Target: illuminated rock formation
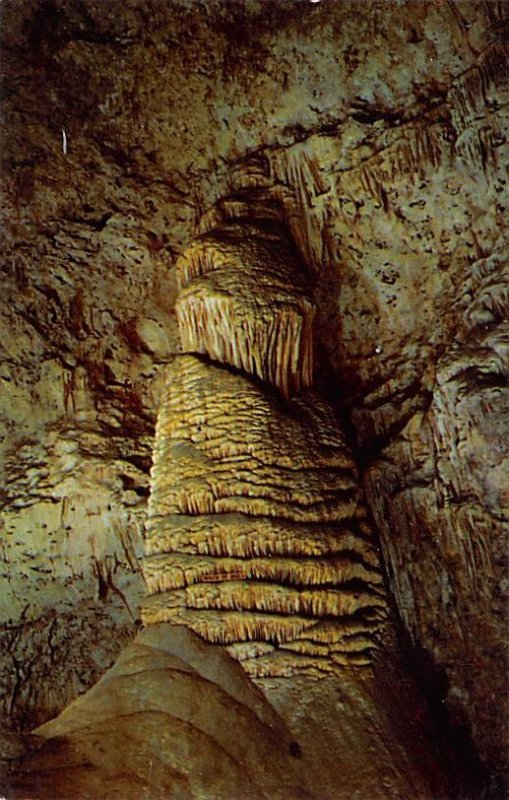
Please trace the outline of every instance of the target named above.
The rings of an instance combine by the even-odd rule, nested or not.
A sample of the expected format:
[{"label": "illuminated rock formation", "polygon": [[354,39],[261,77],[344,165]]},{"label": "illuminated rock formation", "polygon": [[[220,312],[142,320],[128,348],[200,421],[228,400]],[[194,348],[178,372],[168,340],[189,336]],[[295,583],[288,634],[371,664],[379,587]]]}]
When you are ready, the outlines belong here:
[{"label": "illuminated rock formation", "polygon": [[[383,573],[407,637],[392,649],[411,652],[447,740],[463,753],[462,731],[476,748],[463,750],[470,764],[480,755],[499,800],[508,766],[507,617],[508,388],[507,327],[508,2],[389,0],[383,3],[227,0],[149,2],[107,3],[96,0],[1,0],[0,37],[6,88],[2,97],[2,302],[0,306],[0,505],[0,713],[0,770],[11,765],[24,742],[15,736],[53,718],[104,674],[138,630],[145,587],[141,572],[155,424],[162,394],[172,404],[163,374],[177,352],[199,360],[219,387],[225,373],[255,386],[279,426],[296,404],[331,404],[344,422],[383,553]],[[151,517],[145,569],[155,593],[144,609],[197,622],[187,595],[211,589],[210,574],[235,561],[231,593],[207,594],[202,630],[222,613],[254,616],[277,596],[288,608],[312,597],[317,620],[316,592],[338,590],[338,585],[295,587],[300,561],[308,577],[320,559],[324,575],[349,547],[371,568],[363,586],[372,586],[371,533],[343,524],[217,511]],[[422,709],[407,697],[387,649],[393,623],[375,620],[369,664],[344,669],[328,695],[323,682],[297,676],[254,678],[295,728],[309,775],[310,752],[351,795],[366,796],[365,770],[376,787],[387,779],[364,754],[375,752],[401,776],[409,768],[386,726],[388,707],[410,749],[425,727]],[[243,642],[224,645],[251,670],[279,659],[284,642]],[[121,781],[134,756],[116,716],[115,767],[113,780],[98,746],[87,752],[104,780]],[[164,560],[172,557],[171,577],[188,554],[187,585],[157,591]],[[31,792],[43,769],[70,759],[51,738],[27,785]],[[206,502],[230,503],[231,476],[206,491]],[[245,568],[250,560],[275,565],[266,579]],[[301,480],[284,484],[292,498],[307,493]],[[312,656],[314,672],[331,661],[324,649]],[[235,730],[235,714],[226,699],[221,718]],[[206,643],[204,663],[224,646]],[[320,495],[318,469],[308,498]],[[309,456],[304,436],[292,448]],[[315,723],[301,705],[321,710]],[[301,512],[279,493],[277,503]],[[248,335],[236,333],[243,313]],[[185,278],[185,261],[199,265]],[[417,794],[410,778],[404,796]],[[295,564],[289,586],[289,551]]]},{"label": "illuminated rock formation", "polygon": [[147,624],[164,620],[186,625],[209,641],[229,645],[229,652],[238,654],[252,674],[314,666],[315,655],[322,670],[337,662],[369,663],[369,653],[375,645],[374,633],[384,615],[385,599],[377,553],[372,540],[354,466],[332,410],[314,394],[284,406],[271,390],[219,367],[185,355],[173,363],[158,422],[144,572],[151,598],[143,605],[143,617]]},{"label": "illuminated rock formation", "polygon": [[[270,231],[239,223],[234,227],[214,230],[187,251],[178,262],[180,293],[177,306],[183,349],[206,354],[207,362],[192,356],[177,357],[169,371],[157,424],[148,529],[143,570],[151,598],[142,606],[145,624],[165,621],[186,625],[209,642],[225,645],[252,676],[290,675],[294,670],[328,671],[337,663],[369,663],[386,606],[377,552],[371,539],[356,469],[332,408],[313,393],[290,400],[289,394],[312,382],[312,312],[300,266],[280,229],[273,225]],[[306,315],[304,341],[302,323],[293,325],[288,307],[299,296]],[[244,374],[233,373],[222,364],[240,368]]]}]

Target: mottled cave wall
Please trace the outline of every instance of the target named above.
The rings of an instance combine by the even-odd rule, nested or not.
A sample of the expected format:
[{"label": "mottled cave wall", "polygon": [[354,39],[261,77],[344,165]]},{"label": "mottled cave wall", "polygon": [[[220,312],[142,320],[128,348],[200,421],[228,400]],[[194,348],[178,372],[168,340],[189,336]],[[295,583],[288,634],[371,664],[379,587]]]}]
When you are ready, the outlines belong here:
[{"label": "mottled cave wall", "polygon": [[0,562],[2,642],[0,679],[4,726],[26,730],[45,720],[94,683],[137,629],[145,588],[139,572],[155,420],[167,366],[178,351],[175,261],[197,232],[239,215],[256,217],[256,201],[272,204],[314,278],[317,384],[342,415],[354,445],[381,544],[390,588],[417,661],[440,690],[450,718],[468,734],[498,786],[506,761],[506,579],[509,466],[508,409],[508,3],[492,1],[279,2],[40,0],[4,0],[0,9],[2,36],[2,301],[0,310],[2,457]]}]

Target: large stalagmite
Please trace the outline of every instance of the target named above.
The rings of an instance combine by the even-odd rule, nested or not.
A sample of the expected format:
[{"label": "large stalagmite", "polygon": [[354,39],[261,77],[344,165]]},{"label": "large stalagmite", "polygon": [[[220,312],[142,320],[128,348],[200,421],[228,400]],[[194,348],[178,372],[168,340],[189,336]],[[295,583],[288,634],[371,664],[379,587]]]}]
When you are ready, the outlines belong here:
[{"label": "large stalagmite", "polygon": [[[205,795],[215,769],[218,795],[356,797],[398,794],[500,800],[507,784],[509,713],[507,709],[508,315],[509,3],[480,1],[236,0],[1,0],[2,107],[0,156],[3,182],[0,341],[0,795],[78,796]],[[461,779],[445,787],[437,753],[452,745]],[[402,663],[408,653],[438,725],[429,728],[424,703]],[[42,740],[20,738],[40,724]],[[400,618],[402,637],[395,639],[393,607]]]},{"label": "large stalagmite", "polygon": [[[177,358],[169,371],[167,388],[162,398],[156,434],[144,572],[150,596],[142,608],[146,624],[164,621],[187,625],[207,641],[227,645],[230,653],[239,657],[249,674],[263,676],[291,674],[295,670],[331,670],[336,663],[369,664],[386,605],[379,566],[370,533],[355,466],[333,410],[314,393],[289,402],[291,393],[312,382],[312,304],[301,301],[308,308],[303,348],[302,325],[288,325],[288,305],[306,293],[300,265],[279,227],[272,223],[270,231],[238,222],[236,228],[216,228],[183,255],[178,264],[180,293],[176,310],[184,349],[204,353],[212,364],[191,356]],[[242,541],[257,540],[260,528],[266,535],[264,557],[232,558],[227,549],[239,550]],[[188,552],[188,541],[196,527],[203,531],[208,523],[216,532],[216,539],[204,537],[200,553]],[[214,297],[210,276],[214,276],[216,291],[227,293],[224,308],[212,313]],[[286,526],[285,549],[274,547],[280,525]],[[321,556],[313,558],[313,544],[324,535]],[[239,375],[223,367],[230,364],[244,371]],[[348,549],[339,545],[346,532]],[[333,538],[334,544],[329,552],[324,544]],[[229,554],[218,558],[217,547]],[[370,560],[363,556],[371,544]],[[200,284],[202,275],[210,280]]]},{"label": "large stalagmite", "polygon": [[[146,629],[93,689],[35,732],[48,742],[21,766],[19,781],[13,782],[13,797],[93,796],[113,797],[124,784],[114,777],[129,765],[131,792],[149,789],[152,797],[271,797],[349,797],[355,796],[432,798],[448,789],[445,764],[431,766],[435,756],[429,742],[415,738],[413,715],[416,707],[415,687],[396,656],[394,619],[389,620],[386,593],[356,468],[333,409],[314,392],[290,398],[301,382],[287,380],[303,367],[309,382],[309,365],[300,351],[301,329],[274,325],[272,337],[253,338],[258,295],[265,324],[273,301],[275,318],[280,314],[280,291],[271,265],[263,264],[270,279],[260,281],[258,230],[247,227],[230,247],[226,261],[221,250],[207,252],[206,273],[222,276],[231,298],[227,328],[222,330],[220,316],[179,314],[183,343],[192,348],[185,324],[200,333],[194,345],[207,356],[177,355],[168,371],[156,429],[149,513],[143,568],[149,595],[141,610]],[[235,674],[234,662],[261,687],[256,706],[275,726],[266,737],[246,709],[257,695],[254,683],[243,689],[241,705],[220,716],[226,685],[215,675],[204,693],[203,670],[217,659],[232,659],[225,668]],[[395,684],[405,680],[405,708],[385,706],[380,667]],[[218,342],[215,326],[237,344],[237,353],[255,352],[256,358],[240,359],[245,371],[231,370],[232,352]],[[224,774],[211,768],[217,746],[240,766]],[[120,737],[134,737],[135,743],[111,760],[112,730]],[[197,269],[192,265],[181,279],[181,295],[195,287]],[[52,772],[70,748],[79,754],[52,782]],[[200,641],[200,674],[196,676],[187,648],[195,649]],[[346,760],[336,758],[345,737],[354,739]],[[406,717],[405,738],[395,730],[393,715]],[[273,750],[270,738],[284,730],[284,740]],[[146,767],[156,761],[169,767],[152,774]],[[321,743],[316,731],[328,729],[328,743]],[[334,696],[342,694],[344,711],[338,712]],[[213,739],[211,745],[199,746],[202,733]],[[96,754],[89,751],[92,740],[102,746]],[[248,741],[252,755],[243,755]]]}]

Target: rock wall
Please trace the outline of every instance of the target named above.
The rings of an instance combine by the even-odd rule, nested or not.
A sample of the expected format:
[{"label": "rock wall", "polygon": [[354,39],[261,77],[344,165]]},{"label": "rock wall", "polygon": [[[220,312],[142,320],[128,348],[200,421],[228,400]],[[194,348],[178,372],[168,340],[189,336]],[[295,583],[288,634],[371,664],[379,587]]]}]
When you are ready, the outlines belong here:
[{"label": "rock wall", "polygon": [[154,426],[166,365],[177,351],[175,261],[209,211],[210,227],[247,210],[256,223],[256,191],[285,223],[313,276],[318,386],[349,420],[368,496],[380,533],[391,588],[409,635],[441,672],[449,713],[469,727],[486,763],[499,774],[504,769],[507,735],[500,707],[508,660],[503,646],[505,553],[502,535],[507,522],[507,113],[507,4],[503,2],[289,2],[132,2],[121,5],[90,0],[4,0],[1,7],[3,83],[2,364],[2,610],[3,636],[2,697],[7,721],[30,726],[49,717],[95,681],[135,629],[144,588],[139,571]]},{"label": "rock wall", "polygon": [[400,122],[380,119],[368,126],[356,121],[342,134],[350,140],[346,162],[338,166],[338,154],[345,145],[341,137],[317,135],[294,147],[272,153],[269,158],[275,179],[281,182],[296,240],[318,274],[321,341],[329,359],[323,383],[335,379],[332,394],[349,414],[364,466],[366,492],[381,535],[391,587],[404,624],[414,642],[424,648],[442,672],[450,711],[458,722],[468,721],[487,761],[503,769],[506,758],[499,744],[508,741],[507,714],[500,711],[507,684],[506,603],[509,448],[508,429],[509,367],[507,346],[509,301],[508,235],[504,220],[507,199],[509,52],[506,42],[494,41],[478,55],[477,63],[455,80],[443,95],[427,101],[432,110],[408,109]]}]

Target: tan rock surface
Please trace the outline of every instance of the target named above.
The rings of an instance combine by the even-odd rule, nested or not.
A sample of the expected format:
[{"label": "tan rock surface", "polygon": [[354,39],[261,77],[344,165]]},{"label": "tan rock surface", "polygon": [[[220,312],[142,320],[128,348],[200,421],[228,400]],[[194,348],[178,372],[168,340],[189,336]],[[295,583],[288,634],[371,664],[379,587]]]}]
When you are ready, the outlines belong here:
[{"label": "tan rock surface", "polygon": [[477,63],[452,82],[440,104],[423,116],[422,109],[408,109],[398,127],[381,118],[367,136],[365,127],[352,120],[339,136],[318,134],[295,146],[270,154],[300,249],[317,271],[317,337],[328,356],[321,385],[350,413],[364,467],[367,499],[379,528],[389,579],[403,621],[414,642],[432,657],[438,668],[453,718],[468,723],[485,759],[502,771],[507,767],[507,580],[509,380],[507,364],[509,245],[504,217],[506,200],[508,50],[502,27],[493,27],[492,40],[477,57]]},{"label": "tan rock surface", "polygon": [[[289,800],[320,798],[410,797],[431,799],[448,793],[439,754],[430,755],[430,733],[426,712],[412,691],[412,681],[400,674],[402,685],[393,682],[394,696],[391,704],[384,698],[385,713],[381,709],[383,682],[375,686],[372,673],[355,675],[350,668],[344,675],[320,679],[311,685],[286,678],[280,683],[272,681],[263,694],[222,648],[205,643],[185,628],[160,623],[143,631],[93,689],[75,701],[56,719],[36,730],[31,752],[23,760],[7,787],[8,797],[38,800],[61,798],[138,798],[145,794],[154,798],[279,798]],[[397,677],[389,650],[385,652],[381,670]],[[418,727],[411,721],[418,711]]]},{"label": "tan rock surface", "polygon": [[506,285],[507,281],[507,4],[470,2],[342,3],[214,3],[199,5],[132,2],[122,7],[93,0],[4,0],[2,6],[4,223],[1,309],[3,462],[2,594],[4,637],[2,699],[6,720],[30,725],[48,718],[97,679],[132,632],[142,589],[138,571],[154,425],[163,379],[161,367],[177,348],[175,259],[190,242],[197,219],[206,232],[229,221],[272,218],[287,225],[315,281],[317,386],[352,419],[368,499],[380,530],[388,577],[406,628],[443,678],[441,691],[453,716],[470,730],[486,764],[499,776],[506,766],[507,715],[501,708],[506,679],[505,624],[507,441]]},{"label": "tan rock surface", "polygon": [[[314,307],[310,301],[311,288],[306,270],[281,226],[268,228],[249,225],[241,224],[219,227],[185,252],[176,264],[179,289],[176,310],[183,352],[205,353],[214,361],[234,366],[279,388],[285,397],[313,384],[313,345],[312,330]],[[249,204],[243,211],[249,215]]]}]

